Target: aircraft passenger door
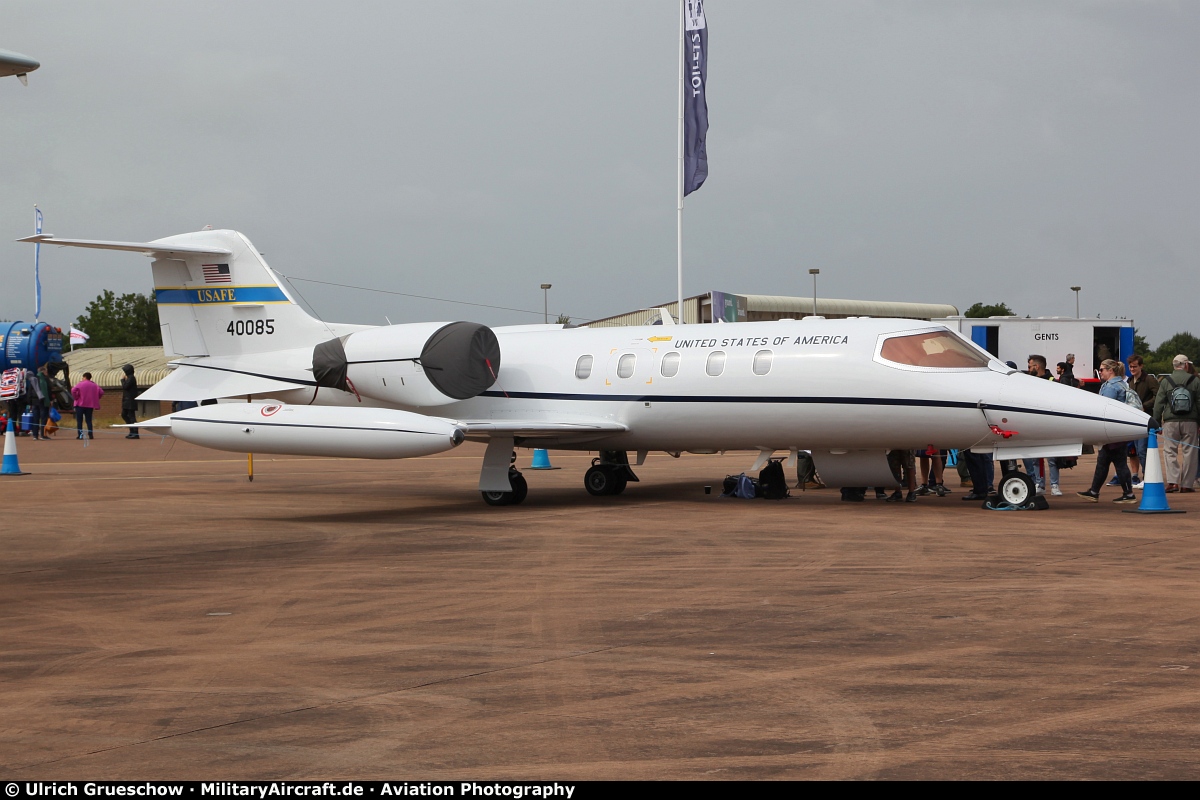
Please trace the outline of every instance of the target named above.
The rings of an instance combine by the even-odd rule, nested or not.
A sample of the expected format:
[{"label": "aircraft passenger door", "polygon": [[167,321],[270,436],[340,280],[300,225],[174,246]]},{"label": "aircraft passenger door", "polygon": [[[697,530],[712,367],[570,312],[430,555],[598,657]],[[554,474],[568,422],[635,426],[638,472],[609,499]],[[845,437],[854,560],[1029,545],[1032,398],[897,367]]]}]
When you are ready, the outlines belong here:
[{"label": "aircraft passenger door", "polygon": [[614,389],[631,391],[638,390],[653,383],[657,368],[657,353],[649,348],[615,348],[610,352],[606,373],[606,386]]}]

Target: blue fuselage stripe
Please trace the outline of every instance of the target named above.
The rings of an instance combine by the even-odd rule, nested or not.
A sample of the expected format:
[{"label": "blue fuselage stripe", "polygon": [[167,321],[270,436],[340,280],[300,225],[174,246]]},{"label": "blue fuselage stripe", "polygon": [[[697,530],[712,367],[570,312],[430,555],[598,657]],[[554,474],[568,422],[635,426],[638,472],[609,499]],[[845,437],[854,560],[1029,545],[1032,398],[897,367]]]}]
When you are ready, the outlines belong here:
[{"label": "blue fuselage stripe", "polygon": [[[825,397],[729,396],[641,395],[618,395],[499,391],[485,391],[480,397],[498,398],[607,402],[621,402],[723,404],[841,405],[976,409],[981,407],[978,403],[958,401],[902,398],[858,397]],[[1101,417],[1040,409],[988,404],[981,409],[987,410],[1034,414],[1119,424],[1141,429],[1146,426],[1134,423],[1105,419]]]},{"label": "blue fuselage stripe", "polygon": [[264,286],[214,286],[193,288],[157,289],[155,295],[157,304],[184,304],[193,305],[243,303],[267,303],[290,302],[280,287]]}]

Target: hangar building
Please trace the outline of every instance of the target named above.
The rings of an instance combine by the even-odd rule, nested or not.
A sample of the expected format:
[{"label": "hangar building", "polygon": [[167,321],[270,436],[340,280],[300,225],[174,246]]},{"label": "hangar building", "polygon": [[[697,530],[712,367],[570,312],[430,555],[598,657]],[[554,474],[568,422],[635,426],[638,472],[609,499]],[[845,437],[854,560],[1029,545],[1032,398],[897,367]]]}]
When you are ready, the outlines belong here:
[{"label": "hangar building", "polygon": [[[720,322],[768,321],[789,318],[799,319],[813,314],[813,297],[757,295],[739,295],[717,291],[684,298],[684,324]],[[955,306],[946,304],[816,298],[816,314],[831,319],[855,317],[891,317],[911,319],[930,319],[956,316],[960,313]],[[588,327],[638,326],[653,323],[664,310],[678,320],[676,301],[588,322]]]}]

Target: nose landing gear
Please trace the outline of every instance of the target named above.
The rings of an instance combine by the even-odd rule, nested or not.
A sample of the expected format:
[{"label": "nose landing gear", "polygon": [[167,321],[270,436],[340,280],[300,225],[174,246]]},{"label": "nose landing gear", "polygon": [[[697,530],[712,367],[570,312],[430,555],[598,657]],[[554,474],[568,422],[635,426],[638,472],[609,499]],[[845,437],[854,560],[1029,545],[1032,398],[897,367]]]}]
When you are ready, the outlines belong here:
[{"label": "nose landing gear", "polygon": [[998,495],[1002,501],[1014,507],[1022,508],[1031,503],[1036,495],[1034,480],[1027,474],[1017,471],[1004,472],[998,486]]}]

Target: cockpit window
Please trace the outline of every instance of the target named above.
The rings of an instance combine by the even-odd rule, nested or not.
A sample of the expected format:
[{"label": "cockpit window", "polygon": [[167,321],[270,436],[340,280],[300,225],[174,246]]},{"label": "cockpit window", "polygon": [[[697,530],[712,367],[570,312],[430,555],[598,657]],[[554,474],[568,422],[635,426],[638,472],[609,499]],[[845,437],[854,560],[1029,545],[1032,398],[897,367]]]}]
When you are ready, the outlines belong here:
[{"label": "cockpit window", "polygon": [[893,337],[885,340],[880,351],[880,357],[897,364],[930,368],[956,369],[971,368],[987,368],[989,360],[986,356],[974,349],[948,330],[935,330],[926,332]]}]

